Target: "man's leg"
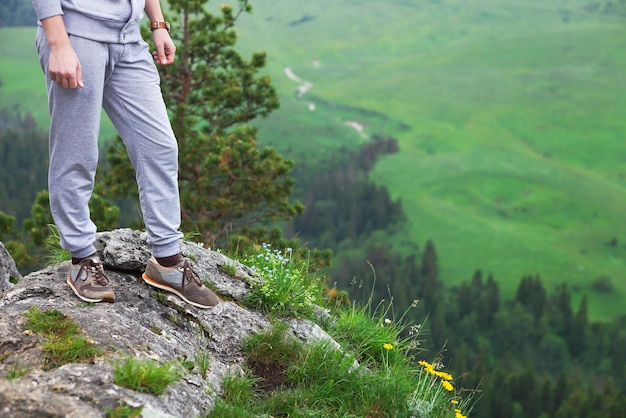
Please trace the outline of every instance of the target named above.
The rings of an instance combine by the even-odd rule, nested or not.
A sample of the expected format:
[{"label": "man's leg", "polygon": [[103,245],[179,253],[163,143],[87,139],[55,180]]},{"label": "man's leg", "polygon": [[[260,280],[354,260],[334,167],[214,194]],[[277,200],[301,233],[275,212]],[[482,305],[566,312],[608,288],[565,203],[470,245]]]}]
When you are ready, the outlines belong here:
[{"label": "man's leg", "polygon": [[167,257],[180,253],[179,241],[183,234],[178,231],[181,221],[181,217],[178,184],[178,149],[161,93],[159,76],[146,42],[115,46],[115,68],[105,87],[103,106],[125,143],[131,162],[135,168],[141,208],[149,239],[154,257]]},{"label": "man's leg", "polygon": [[44,33],[39,28],[37,42],[42,68],[45,71],[51,119],[49,143],[50,160],[48,181],[51,213],[60,234],[62,247],[70,251],[72,258],[84,258],[96,252],[94,247],[96,227],[90,219],[88,203],[92,193],[98,158],[98,148],[97,144],[102,106],[102,93],[106,64],[106,49],[102,44],[77,37],[70,37],[71,43],[80,60],[85,88],[66,89],[51,81],[48,72],[48,60],[50,52]]},{"label": "man's leg", "polygon": [[181,220],[178,184],[178,148],[161,94],[159,76],[147,45],[142,42],[120,46],[123,50],[115,66],[115,71],[105,87],[104,107],[125,142],[131,162],[135,168],[142,211],[153,255],[148,263],[143,277],[144,281],[152,286],[174,293],[190,304],[202,308],[209,308],[219,303],[219,298],[205,286],[191,267],[189,260],[183,258],[180,252],[179,241],[182,235],[178,230]]},{"label": "man's leg", "polygon": [[39,28],[37,36],[37,46],[43,71],[46,79],[51,119],[49,142],[50,161],[48,178],[51,213],[60,235],[62,247],[70,251],[73,261],[68,275],[67,282],[76,295],[83,300],[90,302],[114,302],[115,296],[94,247],[96,226],[90,219],[88,203],[92,193],[98,158],[98,149],[97,144],[102,104],[102,92],[107,64],[107,50],[106,45],[76,37],[69,38],[81,64],[85,88],[65,89],[50,80],[48,62],[50,52],[44,32]]}]

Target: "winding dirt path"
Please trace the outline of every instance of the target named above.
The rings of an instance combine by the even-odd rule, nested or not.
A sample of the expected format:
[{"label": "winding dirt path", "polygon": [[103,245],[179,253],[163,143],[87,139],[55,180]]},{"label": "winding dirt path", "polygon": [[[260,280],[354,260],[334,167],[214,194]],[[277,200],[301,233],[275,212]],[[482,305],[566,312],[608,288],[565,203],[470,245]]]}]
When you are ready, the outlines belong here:
[{"label": "winding dirt path", "polygon": [[[299,87],[297,88],[296,97],[300,100],[314,85],[312,82],[302,79],[295,74],[290,67],[285,67],[284,70],[285,75],[291,80],[299,84]],[[362,137],[367,137],[367,135],[364,131],[364,125],[356,121],[347,120],[349,121],[344,121],[345,124],[350,127],[357,131]],[[316,110],[315,103],[308,101],[308,107],[311,112]]]}]

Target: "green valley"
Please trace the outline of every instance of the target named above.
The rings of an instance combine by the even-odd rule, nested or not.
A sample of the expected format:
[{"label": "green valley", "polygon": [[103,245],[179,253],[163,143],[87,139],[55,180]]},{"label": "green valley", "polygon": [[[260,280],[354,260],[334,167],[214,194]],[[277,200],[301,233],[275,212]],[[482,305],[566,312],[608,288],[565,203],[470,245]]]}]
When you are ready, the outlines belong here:
[{"label": "green valley", "polygon": [[[366,142],[369,135],[383,135],[398,139],[399,152],[382,156],[369,176],[402,203],[408,224],[398,232],[375,235],[405,253],[431,239],[436,244],[442,282],[453,285],[470,279],[476,269],[493,274],[505,297],[511,297],[523,275],[539,275],[549,288],[565,282],[571,287],[575,305],[587,293],[591,318],[606,319],[625,313],[626,227],[623,216],[626,205],[626,55],[625,1],[593,1],[487,0],[472,2],[461,0],[398,1],[361,0],[278,0],[271,2],[252,2],[254,13],[240,17],[238,46],[245,56],[260,50],[268,53],[267,69],[281,97],[281,108],[259,124],[261,145],[270,145],[299,164],[315,165],[345,147],[354,149]],[[45,89],[34,46],[34,28],[1,28],[0,102],[32,113],[43,126],[47,123]],[[597,293],[592,284],[600,277],[608,277],[614,288],[613,293]],[[114,130],[105,119],[102,142],[114,136]],[[300,98],[295,92],[305,81],[312,84]]]},{"label": "green valley", "polygon": [[[410,224],[402,233],[387,237],[388,241],[421,243],[430,238],[437,244],[442,281],[452,284],[469,279],[476,268],[493,274],[505,294],[511,295],[523,275],[540,275],[546,284],[568,283],[577,299],[588,292],[591,314],[598,319],[624,312],[626,253],[623,210],[626,205],[626,117],[626,84],[623,77],[626,3],[592,2],[490,1],[472,2],[449,0],[422,2],[396,1],[280,1],[254,4],[254,13],[240,21],[240,45],[247,50],[267,50],[270,74],[282,95],[282,108],[261,124],[261,138],[298,162],[323,159],[330,142],[351,147],[363,140],[354,130],[351,139],[326,134],[317,128],[324,123],[333,129],[350,130],[345,121],[358,121],[366,133],[390,135],[399,140],[400,152],[382,157],[372,177],[402,203]],[[285,67],[313,85],[300,100],[295,97],[297,85],[284,74]],[[616,289],[613,294],[594,293],[592,283],[600,276],[609,277]],[[306,108],[308,100],[316,105],[315,112]]]}]

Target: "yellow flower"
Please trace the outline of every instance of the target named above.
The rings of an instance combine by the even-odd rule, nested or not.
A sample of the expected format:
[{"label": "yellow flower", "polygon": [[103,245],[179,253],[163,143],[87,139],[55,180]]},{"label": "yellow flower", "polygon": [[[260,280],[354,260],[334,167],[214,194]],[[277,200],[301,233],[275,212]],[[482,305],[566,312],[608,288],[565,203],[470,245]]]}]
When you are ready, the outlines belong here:
[{"label": "yellow flower", "polygon": [[450,381],[454,379],[453,378],[450,374],[444,372],[438,371],[437,370],[434,374],[444,380]]},{"label": "yellow flower", "polygon": [[426,371],[432,374],[434,371],[434,366],[427,362],[422,360],[418,362]]},{"label": "yellow flower", "polygon": [[[458,405],[459,402],[457,401],[459,400],[453,399],[452,398],[451,403],[454,405]],[[455,411],[456,413],[456,410]]]},{"label": "yellow flower", "polygon": [[393,349],[393,345],[388,343],[384,343],[386,344],[383,344],[383,348],[387,350],[391,350]]},{"label": "yellow flower", "polygon": [[455,409],[454,412],[455,410],[455,418],[467,418],[467,416],[463,415],[459,409]]},{"label": "yellow flower", "polygon": [[452,391],[454,389],[451,383],[447,381],[443,380],[445,381],[440,382],[447,391]]}]

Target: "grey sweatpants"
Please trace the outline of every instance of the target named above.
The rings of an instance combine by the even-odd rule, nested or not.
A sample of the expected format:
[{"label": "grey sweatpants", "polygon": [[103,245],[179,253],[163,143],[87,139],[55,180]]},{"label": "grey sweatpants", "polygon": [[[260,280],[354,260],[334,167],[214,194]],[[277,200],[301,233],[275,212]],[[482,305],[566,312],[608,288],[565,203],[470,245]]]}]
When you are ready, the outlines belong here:
[{"label": "grey sweatpants", "polygon": [[51,213],[60,234],[62,247],[70,251],[72,257],[82,258],[94,252],[96,225],[91,221],[88,205],[93,189],[98,159],[98,140],[101,110],[104,109],[125,143],[131,161],[136,171],[141,209],[153,255],[157,257],[171,256],[180,252],[179,241],[182,235],[178,230],[181,220],[178,184],[178,151],[176,139],[170,124],[160,88],[160,79],[147,44],[143,42],[124,44],[107,44],[70,35],[70,41],[81,63],[84,88],[66,89],[51,81],[48,71],[49,47],[43,30],[39,27],[36,40],[41,65],[46,77],[51,122],[49,144],[50,148],[49,187]]}]

